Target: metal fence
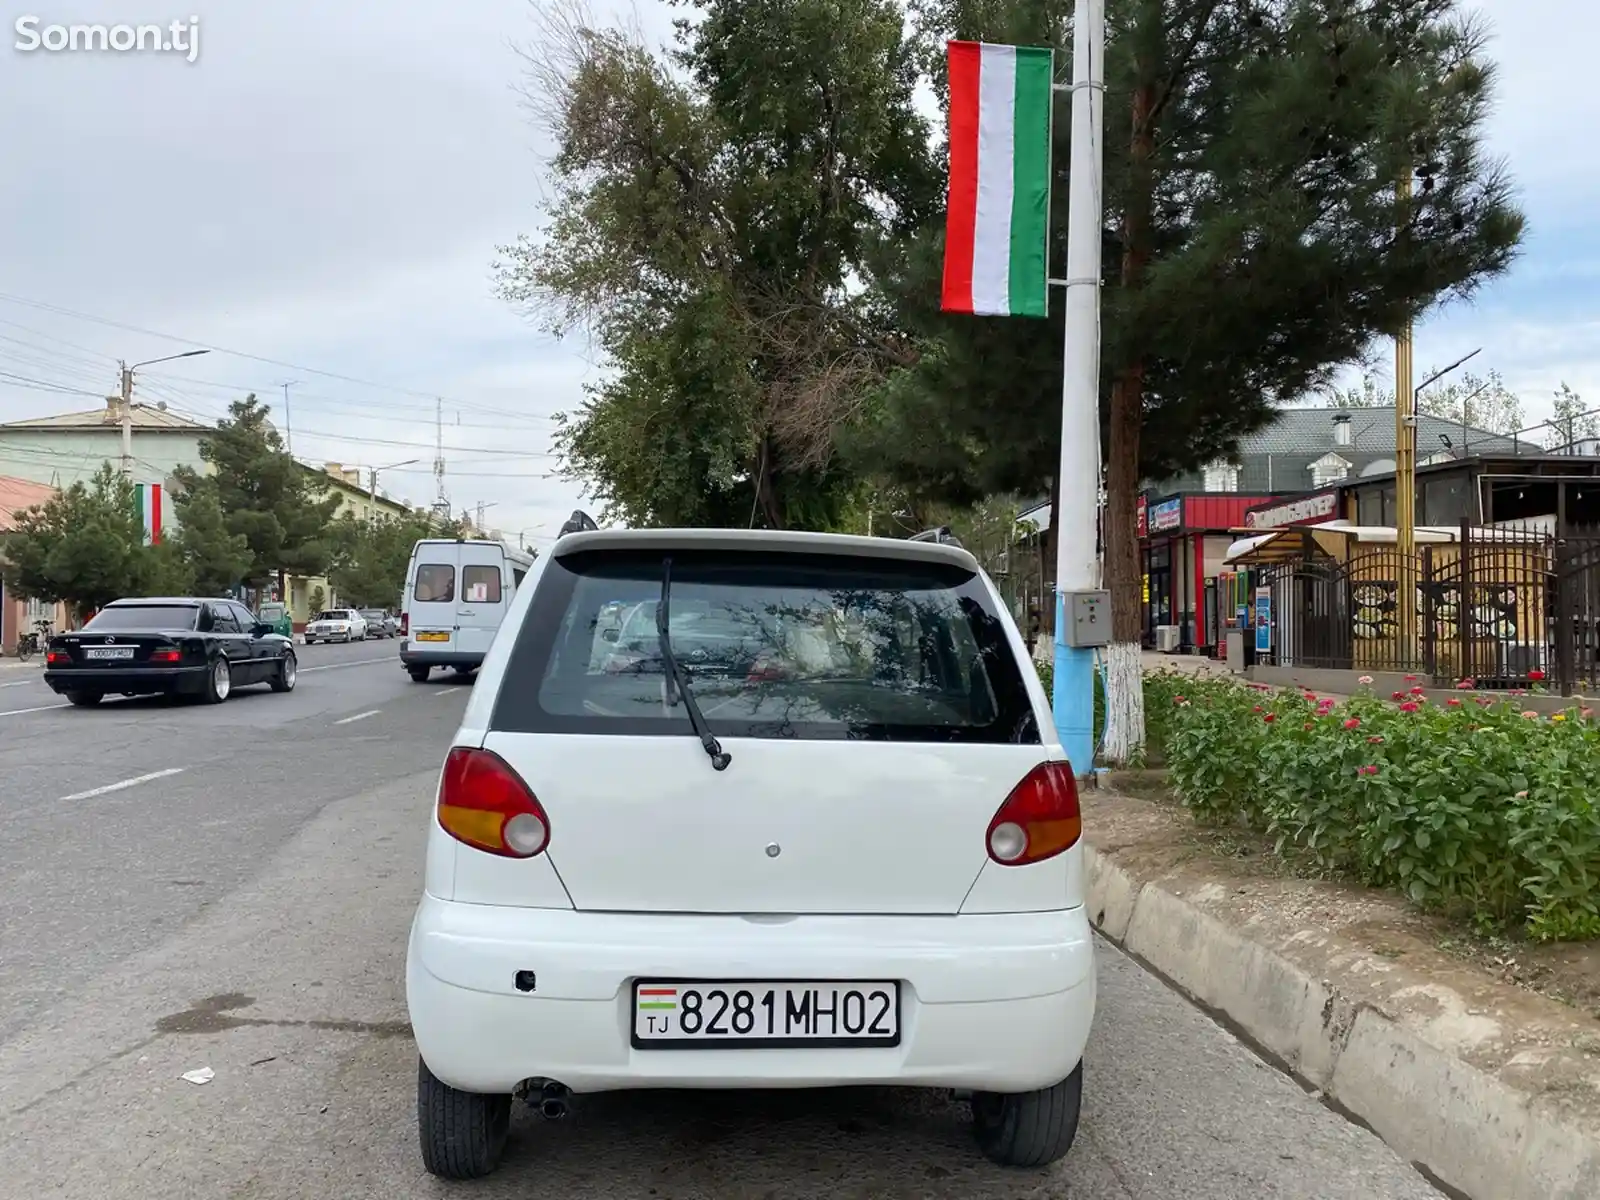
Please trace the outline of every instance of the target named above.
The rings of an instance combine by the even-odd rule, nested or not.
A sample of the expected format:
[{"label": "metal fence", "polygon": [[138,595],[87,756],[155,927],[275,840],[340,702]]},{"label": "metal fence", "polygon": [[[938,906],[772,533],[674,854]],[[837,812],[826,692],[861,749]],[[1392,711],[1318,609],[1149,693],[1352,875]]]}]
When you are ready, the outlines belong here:
[{"label": "metal fence", "polygon": [[1393,545],[1359,546],[1343,561],[1317,555],[1263,569],[1261,583],[1270,588],[1276,621],[1273,661],[1285,666],[1417,674],[1443,686],[1468,677],[1484,688],[1519,688],[1541,680],[1567,693],[1600,685],[1600,530],[1571,530],[1557,534],[1539,526],[1479,528],[1462,525],[1457,540],[1421,545],[1414,554],[1402,555]]}]

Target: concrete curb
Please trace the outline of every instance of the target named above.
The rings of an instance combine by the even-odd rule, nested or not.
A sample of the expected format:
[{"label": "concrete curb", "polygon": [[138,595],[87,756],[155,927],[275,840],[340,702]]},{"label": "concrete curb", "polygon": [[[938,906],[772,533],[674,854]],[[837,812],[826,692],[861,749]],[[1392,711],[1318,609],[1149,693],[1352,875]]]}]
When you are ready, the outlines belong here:
[{"label": "concrete curb", "polygon": [[1091,918],[1103,934],[1200,1004],[1223,1017],[1235,1030],[1338,1108],[1367,1126],[1436,1181],[1471,1200],[1591,1200],[1600,1195],[1600,1136],[1568,1124],[1531,1097],[1401,1026],[1369,1003],[1342,994],[1336,981],[1315,979],[1291,961],[1156,884],[1143,882],[1092,845],[1085,845]]}]

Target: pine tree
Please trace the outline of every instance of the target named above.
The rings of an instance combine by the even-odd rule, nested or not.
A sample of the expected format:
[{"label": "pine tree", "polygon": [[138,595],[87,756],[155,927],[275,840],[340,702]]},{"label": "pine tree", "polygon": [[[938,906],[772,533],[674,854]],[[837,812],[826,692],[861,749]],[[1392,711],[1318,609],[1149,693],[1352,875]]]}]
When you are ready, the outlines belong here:
[{"label": "pine tree", "polygon": [[[1241,437],[1269,423],[1279,405],[1307,393],[1441,298],[1466,295],[1511,264],[1523,230],[1506,174],[1481,146],[1494,72],[1483,59],[1484,31],[1451,0],[1123,0],[1108,11],[1102,380],[1107,452],[1103,540],[1114,627],[1105,753],[1124,762],[1143,741],[1138,644],[1142,633],[1136,517],[1139,483],[1233,453]],[[1053,474],[1061,376],[1059,323],[942,318],[933,313],[938,233],[930,229],[902,261],[901,286],[887,298],[924,334],[923,361],[878,397],[888,437],[878,442],[899,479],[927,488],[1040,491]],[[1064,4],[1019,0],[920,0],[915,6],[932,64],[948,36],[1055,44],[1071,59]],[[1067,121],[1057,121],[1055,229],[1064,232]],[[1405,173],[1417,179],[1412,200],[1402,200],[1397,183]]]},{"label": "pine tree", "polygon": [[213,596],[229,594],[249,575],[254,560],[245,534],[230,532],[221,504],[217,482],[211,477],[201,477],[178,504],[182,523],[170,544],[189,572],[190,586],[198,595]]},{"label": "pine tree", "polygon": [[200,455],[215,471],[210,479],[187,467],[173,472],[181,490],[174,498],[180,525],[188,522],[187,505],[217,502],[227,534],[244,538],[250,556],[243,581],[258,587],[276,574],[281,588],[285,574],[316,576],[325,571],[331,551],[329,527],[340,500],[314,487],[314,474],[286,454],[281,437],[268,421],[269,409],[252,394],[231,404],[228,417],[218,421],[216,429],[202,441]]}]

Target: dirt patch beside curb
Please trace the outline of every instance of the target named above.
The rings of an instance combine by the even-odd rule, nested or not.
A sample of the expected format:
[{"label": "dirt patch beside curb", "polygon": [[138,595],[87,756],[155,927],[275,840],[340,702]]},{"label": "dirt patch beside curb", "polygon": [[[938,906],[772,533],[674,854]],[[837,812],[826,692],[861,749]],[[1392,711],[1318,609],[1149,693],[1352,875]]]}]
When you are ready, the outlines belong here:
[{"label": "dirt patch beside curb", "polygon": [[[1197,830],[1187,813],[1168,802],[1102,790],[1082,798],[1090,853],[1091,916],[1104,932],[1197,1000],[1221,1014],[1258,1046],[1450,1187],[1475,1200],[1591,1200],[1600,1194],[1600,1021],[1593,1010],[1600,981],[1588,977],[1586,950],[1520,947],[1496,962],[1491,944],[1464,939],[1447,923],[1421,915],[1396,896],[1324,880],[1297,878],[1256,834]],[[1158,776],[1124,778],[1147,796],[1162,795]]]}]

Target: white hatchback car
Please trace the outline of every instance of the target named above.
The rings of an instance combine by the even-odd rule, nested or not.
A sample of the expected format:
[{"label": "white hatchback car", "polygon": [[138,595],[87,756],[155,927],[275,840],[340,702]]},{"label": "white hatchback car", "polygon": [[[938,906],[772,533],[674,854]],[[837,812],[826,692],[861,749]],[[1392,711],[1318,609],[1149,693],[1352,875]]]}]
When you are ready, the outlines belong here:
[{"label": "white hatchback car", "polygon": [[[992,583],[965,549],[935,542],[729,530],[642,530],[569,533],[536,562],[494,642],[442,770],[407,966],[408,1007],[420,1055],[418,1113],[424,1165],[444,1178],[480,1177],[498,1164],[516,1095],[555,1119],[582,1093],[641,1088],[779,1088],[894,1084],[949,1089],[970,1100],[980,1147],[997,1163],[1037,1167],[1065,1155],[1077,1131],[1084,1054],[1096,1003],[1094,946],[1086,911],[1078,790],[1022,639]],[[620,647],[600,616],[621,603],[654,613],[656,644]]]}]

